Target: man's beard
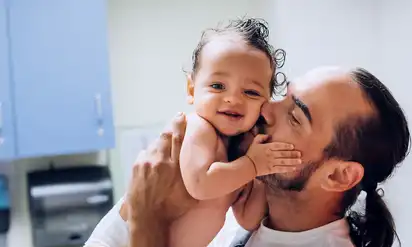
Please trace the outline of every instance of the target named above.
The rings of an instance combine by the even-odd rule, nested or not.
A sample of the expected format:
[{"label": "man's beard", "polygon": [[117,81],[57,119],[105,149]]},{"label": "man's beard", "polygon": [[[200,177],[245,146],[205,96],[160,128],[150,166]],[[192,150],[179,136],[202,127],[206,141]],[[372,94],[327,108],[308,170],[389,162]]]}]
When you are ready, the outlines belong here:
[{"label": "man's beard", "polygon": [[320,166],[321,162],[311,162],[303,167],[297,174],[292,177],[288,177],[288,175],[282,174],[271,174],[257,177],[257,179],[263,182],[270,190],[277,191],[281,190],[286,191],[292,191],[299,192],[305,189],[308,181],[312,175]]}]

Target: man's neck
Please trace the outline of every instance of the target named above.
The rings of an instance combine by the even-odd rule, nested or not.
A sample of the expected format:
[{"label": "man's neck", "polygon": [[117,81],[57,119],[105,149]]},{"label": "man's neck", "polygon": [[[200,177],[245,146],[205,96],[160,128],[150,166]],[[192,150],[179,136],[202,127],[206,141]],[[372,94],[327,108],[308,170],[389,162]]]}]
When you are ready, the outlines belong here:
[{"label": "man's neck", "polygon": [[296,192],[279,190],[280,191],[273,191],[267,192],[267,198],[269,206],[269,219],[267,227],[276,230],[290,232],[300,232],[320,227],[339,219],[340,217],[334,214],[335,210],[336,197],[332,196],[326,197],[317,196],[315,191]]}]

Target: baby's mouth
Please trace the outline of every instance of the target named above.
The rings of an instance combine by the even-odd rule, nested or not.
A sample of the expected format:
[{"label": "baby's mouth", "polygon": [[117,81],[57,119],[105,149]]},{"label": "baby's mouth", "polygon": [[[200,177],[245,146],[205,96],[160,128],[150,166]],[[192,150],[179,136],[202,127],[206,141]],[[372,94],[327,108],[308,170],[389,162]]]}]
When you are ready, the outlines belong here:
[{"label": "baby's mouth", "polygon": [[235,111],[220,111],[217,113],[222,114],[234,119],[239,119],[243,117],[243,115]]}]

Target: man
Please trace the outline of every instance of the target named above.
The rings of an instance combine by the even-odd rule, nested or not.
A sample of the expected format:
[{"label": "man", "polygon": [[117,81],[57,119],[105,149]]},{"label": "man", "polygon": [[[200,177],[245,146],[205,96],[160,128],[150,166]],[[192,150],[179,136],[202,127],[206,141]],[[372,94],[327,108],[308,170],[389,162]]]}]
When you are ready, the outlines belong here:
[{"label": "man", "polygon": [[[403,161],[409,150],[410,134],[406,119],[398,103],[386,87],[375,77],[364,69],[356,69],[348,71],[333,68],[322,68],[313,71],[289,84],[287,94],[283,100],[265,105],[262,110],[262,115],[266,121],[265,132],[271,136],[273,140],[292,143],[302,153],[303,167],[295,173],[269,175],[257,178],[265,185],[269,209],[268,217],[264,219],[259,229],[250,235],[241,236],[232,246],[316,247],[329,246],[333,247],[370,246],[391,247],[397,237],[392,216],[378,192],[377,185],[383,182],[391,175],[398,164]],[[138,159],[128,200],[129,212],[124,205],[119,214],[128,219],[132,238],[130,247],[145,246],[168,246],[165,242],[168,223],[183,213],[195,203],[187,194],[182,184],[178,168],[179,140],[171,146],[170,134],[166,134],[160,140]],[[349,210],[362,190],[366,192],[365,213]],[[174,141],[184,134],[184,122],[181,118],[174,125]],[[119,247],[122,245],[94,245],[97,246]],[[247,197],[251,186],[242,193]],[[197,226],[201,235],[201,221]],[[110,229],[106,229],[105,234],[109,234]]]},{"label": "man", "polygon": [[[387,179],[393,172],[397,164],[403,161],[409,150],[410,140],[408,125],[402,110],[387,88],[375,77],[364,69],[345,71],[337,69],[318,69],[289,84],[287,95],[284,100],[267,105],[261,112],[267,123],[266,132],[278,141],[292,142],[302,153],[305,165],[299,173],[283,175],[271,175],[259,178],[267,186],[267,198],[269,206],[269,216],[252,236],[246,246],[379,246],[391,247],[397,237],[392,216],[377,190],[377,185]],[[367,192],[364,216],[348,210],[354,204],[361,191]],[[349,236],[352,242],[348,241]]]}]

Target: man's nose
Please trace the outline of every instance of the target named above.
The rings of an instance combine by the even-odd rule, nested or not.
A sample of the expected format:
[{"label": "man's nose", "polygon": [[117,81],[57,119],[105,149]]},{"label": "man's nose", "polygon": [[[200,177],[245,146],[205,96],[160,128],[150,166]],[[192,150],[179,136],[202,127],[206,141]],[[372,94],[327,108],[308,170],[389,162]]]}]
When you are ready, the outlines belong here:
[{"label": "man's nose", "polygon": [[275,122],[275,113],[274,108],[276,104],[275,102],[268,102],[264,103],[261,110],[261,114],[263,118],[264,118],[266,122],[269,126],[274,124]]}]

